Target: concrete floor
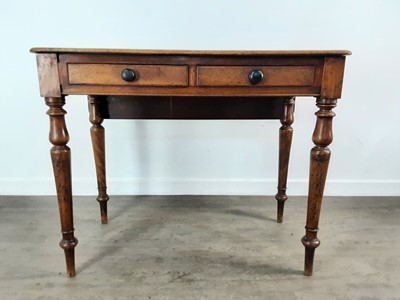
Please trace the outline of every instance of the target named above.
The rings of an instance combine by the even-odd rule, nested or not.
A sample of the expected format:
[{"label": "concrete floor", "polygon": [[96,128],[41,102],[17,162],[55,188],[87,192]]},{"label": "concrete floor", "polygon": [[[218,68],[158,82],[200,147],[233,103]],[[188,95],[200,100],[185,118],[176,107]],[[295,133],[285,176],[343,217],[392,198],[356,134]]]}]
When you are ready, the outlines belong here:
[{"label": "concrete floor", "polygon": [[98,206],[93,197],[75,197],[75,233],[80,242],[76,249],[77,277],[70,279],[66,277],[63,250],[57,245],[61,237],[56,200],[52,197],[11,197],[1,196],[0,202],[0,299],[222,299],[400,299],[400,198],[343,198],[326,197],[323,208],[319,236],[322,242],[316,253],[314,277],[302,276],[303,260],[303,247],[299,239],[304,235],[306,197],[291,197],[287,203],[284,224],[275,223],[275,200],[271,197],[186,196],[144,197],[112,197],[109,203],[110,224],[100,225]]}]

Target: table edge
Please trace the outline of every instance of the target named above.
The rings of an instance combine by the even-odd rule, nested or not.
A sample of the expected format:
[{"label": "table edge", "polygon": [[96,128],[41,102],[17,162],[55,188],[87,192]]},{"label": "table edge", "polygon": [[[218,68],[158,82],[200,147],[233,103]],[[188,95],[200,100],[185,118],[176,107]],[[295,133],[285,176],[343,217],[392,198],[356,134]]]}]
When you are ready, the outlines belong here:
[{"label": "table edge", "polygon": [[189,55],[193,56],[198,55],[220,56],[224,55],[237,56],[345,56],[353,54],[348,50],[179,50],[133,49],[116,49],[112,48],[108,49],[104,48],[49,48],[35,47],[30,49],[30,53],[44,53],[67,54],[120,54],[143,55]]}]

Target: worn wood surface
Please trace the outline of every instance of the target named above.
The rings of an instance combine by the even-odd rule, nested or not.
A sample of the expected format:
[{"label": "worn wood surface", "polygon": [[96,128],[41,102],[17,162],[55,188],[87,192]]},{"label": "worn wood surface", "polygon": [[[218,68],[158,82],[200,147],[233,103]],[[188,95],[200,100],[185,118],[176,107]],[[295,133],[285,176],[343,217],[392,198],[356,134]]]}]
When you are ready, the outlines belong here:
[{"label": "worn wood surface", "polygon": [[237,56],[250,55],[254,56],[255,55],[299,55],[303,56],[312,55],[351,55],[351,52],[347,50],[221,50],[169,50],[147,49],[114,49],[106,48],[108,49],[91,48],[48,48],[36,47],[29,50],[34,53],[86,53],[109,54],[128,54],[175,55],[219,55],[223,56],[230,55]]},{"label": "worn wood surface", "polygon": [[257,65],[255,66],[199,66],[197,69],[197,78],[198,86],[252,86],[248,78],[249,73],[253,70],[259,70],[263,72],[264,76],[260,83],[256,84],[257,87],[262,86],[313,86],[314,76],[314,66],[261,66]]},{"label": "worn wood surface", "polygon": [[[287,96],[316,96],[320,95],[325,56],[233,56],[171,55],[149,54],[143,55],[133,54],[129,55],[111,54],[61,53],[59,57],[60,84],[64,94],[117,95],[166,96]],[[265,73],[265,77],[258,85],[252,85],[248,79],[249,72],[256,69],[260,69]],[[138,78],[132,82],[127,82],[121,79],[121,71],[128,67],[138,73]]]},{"label": "worn wood surface", "polygon": [[37,62],[37,66],[39,82],[40,93],[42,97],[60,97],[61,95],[60,83],[58,70],[58,66],[57,55],[54,53],[46,54],[41,54],[36,56]]},{"label": "worn wood surface", "polygon": [[[145,65],[133,65],[99,64],[68,64],[68,79],[70,84],[99,85],[117,85],[150,86],[188,86],[188,70],[187,66]],[[124,81],[121,77],[121,72],[127,68],[133,70],[138,78],[131,82]]]},{"label": "worn wood surface", "polygon": [[341,97],[343,79],[344,75],[345,57],[326,57],[325,60],[323,72],[321,91],[321,97],[328,99],[337,99]]}]

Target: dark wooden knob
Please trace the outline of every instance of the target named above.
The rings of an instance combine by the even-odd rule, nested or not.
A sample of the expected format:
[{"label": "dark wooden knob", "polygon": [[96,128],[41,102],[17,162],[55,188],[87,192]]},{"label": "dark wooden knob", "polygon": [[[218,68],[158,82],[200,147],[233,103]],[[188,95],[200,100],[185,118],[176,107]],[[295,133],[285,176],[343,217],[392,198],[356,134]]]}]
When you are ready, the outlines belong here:
[{"label": "dark wooden knob", "polygon": [[253,85],[257,84],[261,82],[264,76],[263,72],[260,70],[254,70],[250,72],[248,76],[249,80]]},{"label": "dark wooden knob", "polygon": [[121,76],[124,81],[130,82],[134,81],[137,77],[134,70],[127,68],[121,72]]}]

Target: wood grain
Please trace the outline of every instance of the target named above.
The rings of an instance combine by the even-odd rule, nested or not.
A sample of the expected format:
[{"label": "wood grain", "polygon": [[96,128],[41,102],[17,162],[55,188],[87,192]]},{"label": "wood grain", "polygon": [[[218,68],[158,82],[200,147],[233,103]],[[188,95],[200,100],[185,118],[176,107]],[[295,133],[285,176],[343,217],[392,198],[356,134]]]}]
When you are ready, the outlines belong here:
[{"label": "wood grain", "polygon": [[320,96],[320,87],[272,87],[266,86],[255,87],[251,86],[235,87],[160,87],[132,86],[78,85],[68,85],[63,87],[63,93],[70,95],[124,95],[147,96],[212,96],[239,96],[244,97],[249,96],[262,96],[266,97],[285,96],[290,96],[294,95],[299,96]]},{"label": "wood grain", "polygon": [[310,155],[310,166],[309,185],[306,227],[306,235],[302,238],[302,242],[305,247],[304,275],[311,276],[313,272],[313,266],[315,249],[320,245],[320,241],[317,236],[319,229],[318,227],[324,191],[328,169],[331,153],[328,147],[331,143],[333,139],[332,126],[332,120],[335,114],[332,110],[336,105],[337,99],[327,99],[317,98],[317,105],[319,109],[316,113],[317,120],[313,134],[312,139],[315,145],[311,150]]},{"label": "wood grain", "polygon": [[102,125],[103,119],[100,112],[100,108],[101,98],[94,96],[88,96],[89,112],[89,119],[92,124],[90,131],[93,149],[95,163],[96,169],[97,185],[98,189],[98,195],[96,199],[100,205],[101,220],[102,224],[108,224],[107,208],[107,204],[109,197],[107,193],[106,176],[105,151],[105,130]]},{"label": "wood grain", "polygon": [[60,83],[59,79],[58,66],[57,56],[54,52],[49,54],[40,54],[36,55],[37,62],[38,76],[39,80],[40,94],[43,97],[60,97],[61,95]]},{"label": "wood grain", "polygon": [[254,70],[259,70],[263,72],[264,76],[261,82],[253,87],[268,86],[313,86],[314,74],[314,66],[199,66],[197,69],[197,84],[200,86],[253,86],[248,78],[249,73]]},{"label": "wood grain", "polygon": [[295,98],[286,98],[283,104],[283,110],[281,118],[281,125],[279,132],[279,156],[278,179],[278,191],[275,197],[277,201],[277,222],[282,224],[283,220],[284,206],[288,198],[286,193],[287,185],[287,181],[289,161],[292,141],[293,130],[292,125],[294,121],[294,112]]},{"label": "wood grain", "polygon": [[[148,86],[188,86],[188,66],[156,65],[130,65],[108,64],[69,64],[68,67],[69,83],[73,85],[78,84],[90,85],[91,84],[95,85]],[[125,68],[132,69],[138,78],[131,82],[124,81],[121,77],[121,73]]]},{"label": "wood grain", "polygon": [[57,195],[62,231],[62,239],[59,243],[60,247],[64,249],[68,276],[73,277],[76,275],[74,249],[79,241],[74,237],[73,214],[72,191],[71,160],[70,148],[67,145],[69,138],[64,116],[67,112],[62,108],[65,103],[64,98],[49,98],[45,98],[46,103],[49,107],[48,113],[50,120],[50,126],[49,139],[53,146],[51,149],[51,156],[56,186]]},{"label": "wood grain", "polygon": [[[60,79],[63,93],[67,94],[100,95],[173,96],[314,96],[319,96],[321,87],[323,64],[326,57],[316,56],[269,56],[265,57],[251,56],[195,56],[173,55],[166,56],[160,55],[144,55],[100,54],[96,53],[90,54],[81,53],[73,54],[59,54],[59,65]],[[248,73],[254,69],[261,68],[266,73],[263,81],[255,86],[251,85],[248,79]],[[125,66],[138,71],[139,79],[132,82],[126,82],[121,79],[121,72]]]},{"label": "wood grain", "polygon": [[322,79],[321,94],[321,98],[332,99],[337,99],[341,97],[343,79],[344,75],[345,57],[326,57],[325,60]]}]

